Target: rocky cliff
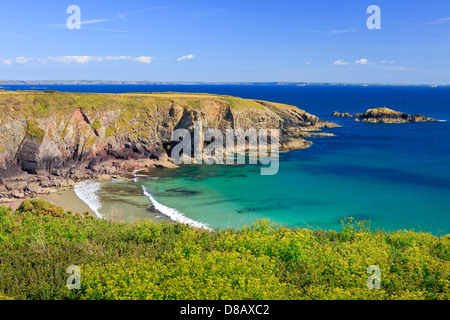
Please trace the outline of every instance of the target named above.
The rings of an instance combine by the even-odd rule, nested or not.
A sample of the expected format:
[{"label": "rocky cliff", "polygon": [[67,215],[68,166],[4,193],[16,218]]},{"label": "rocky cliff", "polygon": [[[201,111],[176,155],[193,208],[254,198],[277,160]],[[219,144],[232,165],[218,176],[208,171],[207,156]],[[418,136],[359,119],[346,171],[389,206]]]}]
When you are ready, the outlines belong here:
[{"label": "rocky cliff", "polygon": [[396,111],[383,107],[381,108],[370,109],[363,113],[351,114],[347,112],[345,113],[333,112],[332,116],[339,117],[356,117],[355,121],[359,121],[373,123],[398,123],[415,122],[438,121],[435,119],[418,114],[414,115],[410,115],[405,113]]},{"label": "rocky cliff", "polygon": [[275,103],[224,96],[204,94],[172,93],[125,94],[100,94],[45,92],[17,92],[1,91],[0,99],[0,197],[18,197],[48,192],[49,188],[74,184],[76,180],[92,177],[102,178],[139,168],[155,166],[171,166],[168,151],[172,145],[171,138],[173,131],[179,127],[193,131],[194,121],[202,121],[203,129],[216,128],[223,132],[227,129],[280,129],[280,150],[307,148],[311,143],[304,138],[325,133],[315,132],[325,127],[334,127],[338,125],[322,120],[296,107]]}]

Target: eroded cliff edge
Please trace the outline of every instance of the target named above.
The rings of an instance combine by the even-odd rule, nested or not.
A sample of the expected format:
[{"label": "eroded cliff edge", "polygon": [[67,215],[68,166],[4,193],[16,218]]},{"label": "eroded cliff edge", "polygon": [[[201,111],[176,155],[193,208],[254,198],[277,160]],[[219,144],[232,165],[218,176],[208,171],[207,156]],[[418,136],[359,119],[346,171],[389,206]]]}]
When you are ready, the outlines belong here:
[{"label": "eroded cliff edge", "polygon": [[295,107],[276,103],[225,96],[205,94],[176,93],[102,94],[80,93],[42,92],[33,91],[21,92],[1,91],[0,99],[0,197],[19,197],[48,192],[48,188],[74,184],[76,180],[117,174],[139,168],[170,165],[168,152],[173,131],[179,127],[193,131],[194,121],[202,121],[203,129],[216,128],[223,132],[227,129],[280,129],[280,150],[307,148],[311,143],[304,138],[329,134],[318,132],[322,128],[338,127],[335,123],[328,122]]}]

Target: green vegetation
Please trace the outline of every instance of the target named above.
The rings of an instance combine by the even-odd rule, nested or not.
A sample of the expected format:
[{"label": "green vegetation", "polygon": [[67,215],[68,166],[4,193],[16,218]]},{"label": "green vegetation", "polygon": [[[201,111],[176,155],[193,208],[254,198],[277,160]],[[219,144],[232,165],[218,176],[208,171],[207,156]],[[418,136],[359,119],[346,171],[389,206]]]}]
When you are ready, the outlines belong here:
[{"label": "green vegetation", "polygon": [[368,109],[365,113],[365,115],[367,115],[374,114],[372,115],[381,114],[401,114],[400,112],[396,111],[393,110],[385,107],[378,107],[380,108]]},{"label": "green vegetation", "polygon": [[[343,223],[343,232],[281,228],[264,219],[240,230],[228,230],[212,232],[180,224],[160,223],[145,220],[134,223],[116,223],[98,219],[80,219],[45,201],[29,199],[14,212],[11,208],[0,207],[0,299],[12,298],[17,299],[450,299],[450,235],[437,237],[430,234],[408,231],[386,232],[369,230],[366,224],[347,219]],[[81,268],[81,289],[69,291],[66,286],[66,268],[75,264]],[[378,265],[381,270],[381,290],[369,290],[366,286],[368,265]]]},{"label": "green vegetation", "polygon": [[97,130],[101,128],[101,124],[99,120],[98,119],[93,123],[91,124],[92,128]]},{"label": "green vegetation", "polygon": [[117,134],[116,129],[114,125],[112,125],[108,127],[105,131],[105,138],[107,138],[111,136],[113,136]]},{"label": "green vegetation", "polygon": [[45,201],[37,199],[32,200],[27,200],[23,201],[16,211],[18,213],[30,212],[36,215],[56,217],[65,217],[66,213],[63,208],[57,206]]},{"label": "green vegetation", "polygon": [[[98,112],[102,112],[110,110],[120,110],[125,119],[134,117],[137,114],[144,114],[149,110],[153,110],[159,106],[166,107],[171,103],[176,104],[188,110],[197,108],[197,106],[215,102],[228,106],[239,108],[264,109],[263,105],[258,101],[229,96],[200,93],[175,93],[171,92],[159,93],[135,93],[113,94],[87,93],[63,93],[57,92],[47,93],[36,91],[0,91],[0,111],[3,116],[21,116],[27,119],[34,118],[46,117],[50,115],[55,116],[61,116],[72,112],[79,107],[89,118],[95,119],[94,114]],[[266,102],[267,107],[268,105],[279,108],[292,108],[292,106],[268,102]],[[97,125],[102,125],[99,121]]]},{"label": "green vegetation", "polygon": [[29,138],[35,138],[36,140],[39,144],[43,142],[42,141],[45,135],[45,131],[39,128],[38,125],[37,121],[33,119],[31,119],[27,121],[27,130],[26,137]]}]

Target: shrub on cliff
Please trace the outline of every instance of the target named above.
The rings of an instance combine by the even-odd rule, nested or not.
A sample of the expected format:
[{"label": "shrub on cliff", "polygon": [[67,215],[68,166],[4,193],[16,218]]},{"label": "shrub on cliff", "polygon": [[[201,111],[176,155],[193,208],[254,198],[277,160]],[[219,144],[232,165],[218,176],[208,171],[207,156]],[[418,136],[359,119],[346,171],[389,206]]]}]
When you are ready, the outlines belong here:
[{"label": "shrub on cliff", "polygon": [[27,121],[27,129],[26,138],[35,138],[38,143],[41,144],[45,135],[45,131],[41,129],[38,127],[38,123],[36,120],[32,119],[31,119]]},{"label": "shrub on cliff", "polygon": [[27,199],[21,203],[21,205],[17,208],[17,212],[28,212],[33,213],[39,215],[57,217],[61,217],[66,216],[64,209],[47,201],[42,200],[38,199]]}]

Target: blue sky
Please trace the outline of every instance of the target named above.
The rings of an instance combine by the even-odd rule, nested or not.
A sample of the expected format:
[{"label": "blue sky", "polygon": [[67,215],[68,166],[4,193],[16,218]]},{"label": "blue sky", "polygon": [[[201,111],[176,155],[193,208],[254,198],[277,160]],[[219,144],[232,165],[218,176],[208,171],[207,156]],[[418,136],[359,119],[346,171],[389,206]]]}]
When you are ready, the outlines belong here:
[{"label": "blue sky", "polygon": [[[413,83],[450,84],[450,0],[421,1],[401,0],[378,1],[350,0],[291,0],[226,0],[157,1],[51,0],[18,0],[0,2],[0,79],[23,80],[71,80],[75,79],[100,80],[197,81],[279,81],[324,82]],[[381,10],[381,30],[369,30],[365,24],[370,15],[366,13],[368,5],[378,5]],[[65,24],[70,15],[66,12],[69,5],[78,5],[81,10],[81,30],[69,30]]]}]

